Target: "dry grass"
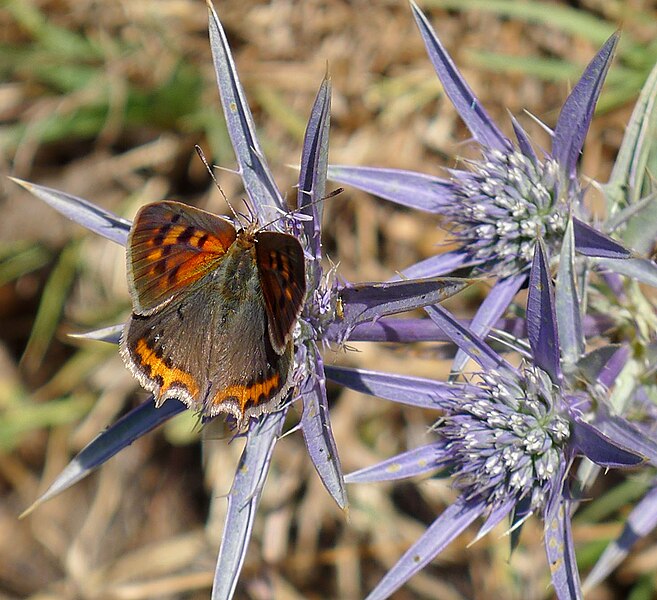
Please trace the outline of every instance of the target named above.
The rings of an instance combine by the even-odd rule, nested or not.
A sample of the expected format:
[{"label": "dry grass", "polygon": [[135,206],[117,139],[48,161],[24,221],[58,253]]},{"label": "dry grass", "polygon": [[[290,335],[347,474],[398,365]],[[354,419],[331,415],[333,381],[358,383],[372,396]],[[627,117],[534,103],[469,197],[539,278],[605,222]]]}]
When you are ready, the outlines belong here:
[{"label": "dry grass", "polygon": [[[89,478],[20,522],[17,517],[74,454],[120,414],[144,399],[113,348],[71,341],[65,334],[122,321],[130,310],[121,248],[87,235],[2,178],[1,275],[15,273],[0,285],[0,494],[0,597],[42,599],[208,598],[226,507],[225,500],[241,449],[217,426],[198,434],[190,417],[183,416],[122,452]],[[0,38],[17,50],[3,67],[9,78],[0,88],[0,168],[5,172],[81,196],[130,218],[142,203],[173,197],[220,212],[226,210],[192,148],[198,142],[225,168],[234,164],[222,124],[206,31],[206,12],[202,0],[93,1],[89,0],[18,0],[0,11]],[[328,61],[334,87],[331,161],[337,163],[395,166],[439,174],[467,152],[465,128],[441,93],[406,3],[390,1],[274,0],[268,3],[232,0],[218,4],[268,159],[280,188],[291,195],[296,173],[285,165],[297,163],[306,116]],[[321,486],[297,432],[278,443],[237,596],[253,599],[361,598],[454,495],[445,482],[350,487],[351,511],[342,515]],[[467,50],[480,49],[521,56],[561,56],[583,66],[597,48],[556,30],[475,12],[463,15],[436,10],[430,13],[441,38],[492,115],[510,133],[506,109],[519,116],[525,107],[552,125],[569,88],[564,83],[546,83],[526,74],[495,75],[469,66]],[[347,280],[380,280],[430,253],[441,238],[434,222],[349,190],[326,204],[325,246]],[[494,534],[469,549],[465,535],[394,598],[519,598],[550,598],[540,528],[531,521],[509,567],[507,539]],[[350,471],[427,440],[431,415],[332,388],[332,421],[344,469]],[[445,374],[430,348],[396,349],[360,345],[358,353],[328,352],[326,360],[436,376]],[[585,174],[606,177],[631,107],[624,106],[594,120],[583,161]],[[91,43],[92,49],[65,45],[52,31],[70,32]],[[241,197],[239,178],[222,173],[221,183],[229,198]],[[481,290],[449,304],[461,314],[468,311]],[[647,571],[636,561],[622,573],[626,585]],[[656,32],[644,23],[631,32],[640,38]],[[591,597],[618,598],[610,587]],[[595,12],[601,8],[591,1],[581,10]],[[58,138],[52,122],[67,125]],[[599,537],[614,533],[599,526]]]}]

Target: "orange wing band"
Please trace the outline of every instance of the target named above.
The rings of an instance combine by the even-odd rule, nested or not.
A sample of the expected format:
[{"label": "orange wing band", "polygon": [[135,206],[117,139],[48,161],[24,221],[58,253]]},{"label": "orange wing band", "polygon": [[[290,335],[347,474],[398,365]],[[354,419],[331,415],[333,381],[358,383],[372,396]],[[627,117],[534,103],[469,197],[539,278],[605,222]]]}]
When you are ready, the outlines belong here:
[{"label": "orange wing band", "polygon": [[257,406],[270,400],[280,388],[280,374],[274,373],[270,378],[262,381],[258,381],[249,386],[233,385],[226,388],[218,392],[212,399],[212,404],[217,405],[229,400],[233,399],[237,401],[241,412],[244,413],[250,403],[251,406]]},{"label": "orange wing band", "polygon": [[138,365],[148,371],[147,376],[159,385],[158,396],[160,399],[171,387],[184,387],[192,397],[197,397],[199,392],[198,386],[189,374],[177,368],[167,365],[166,360],[158,356],[157,352],[150,348],[144,338],[140,338],[137,342],[135,349]]}]

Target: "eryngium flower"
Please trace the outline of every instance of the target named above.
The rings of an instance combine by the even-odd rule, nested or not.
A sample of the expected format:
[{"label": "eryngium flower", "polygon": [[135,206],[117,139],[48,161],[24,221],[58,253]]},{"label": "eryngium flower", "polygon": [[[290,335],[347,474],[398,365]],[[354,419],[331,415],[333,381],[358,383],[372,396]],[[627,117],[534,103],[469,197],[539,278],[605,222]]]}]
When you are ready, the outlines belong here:
[{"label": "eryngium flower", "polygon": [[[303,146],[297,198],[298,212],[290,214],[272,176],[255,134],[255,127],[223,29],[213,7],[209,5],[209,30],[216,74],[228,129],[251,208],[259,223],[271,225],[298,235],[306,260],[306,287],[308,291],[295,333],[294,388],[277,411],[251,423],[244,451],[228,497],[228,509],[213,587],[213,598],[229,598],[233,595],[249,541],[257,508],[276,442],[282,433],[286,416],[293,399],[302,401],[301,427],[310,457],[325,487],[341,508],[347,507],[344,479],[329,419],[324,370],[320,351],[322,344],[344,341],[357,326],[377,317],[413,309],[437,302],[463,288],[467,282],[451,279],[440,279],[346,286],[338,289],[332,274],[324,275],[321,263],[321,201],[325,194],[330,112],[330,80],[323,80],[311,111]],[[132,442],[186,408],[180,401],[169,399],[158,409],[151,398],[105,430],[78,454],[27,512],[71,486]],[[84,200],[59,191],[16,180],[25,188],[66,216],[108,239],[125,246],[132,223]],[[117,343],[123,325],[83,336]],[[340,297],[340,310],[336,309]]]},{"label": "eryngium flower", "polygon": [[445,207],[443,212],[452,222],[451,232],[457,240],[476,274],[509,277],[525,271],[531,262],[537,237],[542,237],[549,248],[559,248],[564,232],[572,199],[581,195],[576,179],[561,181],[558,162],[549,157],[543,162],[531,159],[518,150],[507,152],[487,148],[483,161],[469,161],[470,171],[454,171],[454,190],[455,202]]},{"label": "eryngium flower", "polygon": [[[459,347],[478,363],[482,371],[466,383],[446,383],[374,372],[332,368],[327,371],[333,379],[358,390],[401,402],[440,409],[443,414],[434,427],[436,441],[352,474],[345,479],[350,483],[392,480],[429,472],[449,474],[459,495],[396,564],[367,598],[377,600],[385,599],[434,558],[477,518],[484,518],[477,540],[508,516],[514,546],[526,519],[535,513],[544,520],[544,544],[556,596],[563,600],[582,597],[569,518],[577,505],[579,485],[572,468],[575,457],[584,457],[603,468],[634,467],[646,460],[657,465],[657,443],[622,417],[611,415],[606,404],[607,394],[628,356],[626,347],[603,347],[585,355],[580,351],[581,319],[574,316],[582,310],[575,290],[570,289],[572,260],[568,259],[572,242],[572,223],[566,225],[559,280],[562,311],[558,324],[548,258],[541,240],[536,245],[528,283],[527,326],[529,349],[519,370],[513,367],[441,307],[427,307],[428,315]],[[563,368],[562,354],[577,354],[580,359],[569,372]]]},{"label": "eryngium flower", "polygon": [[[478,144],[482,158],[465,162],[468,169],[449,169],[450,178],[441,178],[411,171],[361,167],[333,166],[329,167],[329,177],[408,207],[446,216],[451,223],[449,230],[458,245],[456,249],[433,256],[404,270],[403,277],[437,276],[465,270],[471,274],[494,276],[498,278],[470,325],[474,333],[484,337],[504,312],[517,292],[526,283],[536,240],[541,237],[552,255],[559,254],[566,221],[572,213],[576,252],[597,259],[609,259],[604,267],[621,271],[624,262],[633,255],[625,246],[590,226],[590,217],[582,202],[583,191],[578,178],[577,163],[596,105],[618,41],[618,33],[611,36],[588,65],[564,104],[552,133],[552,149],[540,156],[534,149],[527,133],[516,120],[512,119],[516,140],[508,139],[492,120],[460,73],[420,9],[411,1],[411,6],[430,58],[444,89]],[[633,271],[632,276],[653,285],[657,284],[657,267],[651,262]],[[460,372],[468,358],[461,351],[454,360],[453,369]]]},{"label": "eryngium flower", "polygon": [[478,385],[469,387],[442,402],[446,413],[437,431],[444,441],[444,455],[454,470],[454,487],[461,491],[465,500],[484,499],[487,505],[486,514],[505,509],[509,501],[516,503],[526,498],[529,510],[533,512],[544,508],[546,500],[551,496],[555,475],[565,471],[565,448],[571,435],[569,420],[563,416],[564,402],[547,374],[536,367],[528,366],[515,378],[504,372],[481,373]]}]

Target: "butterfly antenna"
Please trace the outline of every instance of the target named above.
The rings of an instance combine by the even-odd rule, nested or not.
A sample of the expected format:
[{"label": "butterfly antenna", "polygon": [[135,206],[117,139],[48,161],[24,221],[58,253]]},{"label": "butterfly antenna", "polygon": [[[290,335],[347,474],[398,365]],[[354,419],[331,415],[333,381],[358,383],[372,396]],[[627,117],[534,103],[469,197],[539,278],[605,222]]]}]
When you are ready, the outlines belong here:
[{"label": "butterfly antenna", "polygon": [[249,214],[248,215],[248,223],[250,223],[251,224],[253,228],[257,227],[257,216],[253,210],[248,202],[245,202],[246,207]]},{"label": "butterfly antenna", "polygon": [[[288,217],[297,213],[308,207],[313,206],[338,195],[344,191],[344,188],[337,188],[328,194],[318,199],[298,207],[292,210],[285,212],[280,216],[274,219],[262,226],[259,230],[261,231],[285,217]],[[302,192],[305,194],[309,194],[309,192]]]},{"label": "butterfly antenna", "polygon": [[[341,194],[345,189],[341,187],[330,192],[326,195],[318,199],[302,205],[297,208],[292,210],[289,214],[293,214],[302,210],[305,208],[312,206]],[[303,194],[310,195],[310,192],[305,192],[304,190]]]},{"label": "butterfly antenna", "polygon": [[238,214],[233,207],[220,185],[213,172],[212,168],[209,164],[207,160],[203,151],[199,145],[195,145],[194,147],[199,157],[205,166],[208,172],[220,193],[228,206],[236,221],[239,223],[240,221]]}]

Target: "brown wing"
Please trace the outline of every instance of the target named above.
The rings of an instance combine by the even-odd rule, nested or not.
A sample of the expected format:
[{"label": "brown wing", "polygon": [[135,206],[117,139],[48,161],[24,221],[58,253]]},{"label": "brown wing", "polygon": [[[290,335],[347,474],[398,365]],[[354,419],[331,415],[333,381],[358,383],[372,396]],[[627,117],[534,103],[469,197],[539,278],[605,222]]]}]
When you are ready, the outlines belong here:
[{"label": "brown wing", "polygon": [[272,232],[261,232],[257,235],[256,250],[256,257],[268,321],[270,340],[275,351],[279,354],[283,353],[302,308],[306,290],[305,265],[302,247],[296,238],[287,234]]},{"label": "brown wing", "polygon": [[178,202],[165,201],[145,205],[137,214],[128,238],[127,263],[129,285],[135,314],[149,314],[218,266],[219,262],[236,238],[235,228],[227,220],[207,212]]}]

